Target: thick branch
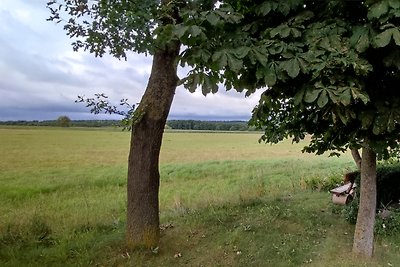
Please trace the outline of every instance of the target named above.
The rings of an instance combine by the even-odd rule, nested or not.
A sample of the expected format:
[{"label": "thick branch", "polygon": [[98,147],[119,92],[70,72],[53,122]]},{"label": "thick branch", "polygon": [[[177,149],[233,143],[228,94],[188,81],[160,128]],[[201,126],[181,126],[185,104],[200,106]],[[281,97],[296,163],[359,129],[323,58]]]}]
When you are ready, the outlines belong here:
[{"label": "thick branch", "polygon": [[357,167],[359,171],[360,169],[361,171],[361,165],[362,159],[358,150],[359,149],[351,149],[351,153]]}]

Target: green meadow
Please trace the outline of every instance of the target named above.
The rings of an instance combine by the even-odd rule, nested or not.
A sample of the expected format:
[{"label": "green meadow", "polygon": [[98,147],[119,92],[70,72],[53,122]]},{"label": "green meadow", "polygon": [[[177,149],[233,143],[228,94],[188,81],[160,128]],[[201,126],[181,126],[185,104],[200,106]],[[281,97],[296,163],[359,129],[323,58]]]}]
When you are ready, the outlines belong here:
[{"label": "green meadow", "polygon": [[372,260],[354,258],[351,253],[354,226],[347,223],[336,207],[332,205],[327,191],[311,191],[307,185],[310,180],[338,179],[347,171],[354,169],[354,164],[349,154],[332,158],[301,153],[302,144],[292,144],[288,141],[275,145],[258,144],[259,133],[165,132],[160,159],[161,169],[160,208],[162,239],[159,247],[153,251],[130,252],[124,247],[127,160],[130,134],[116,129],[23,127],[0,127],[0,266],[400,266],[400,236],[376,237],[375,255]]}]

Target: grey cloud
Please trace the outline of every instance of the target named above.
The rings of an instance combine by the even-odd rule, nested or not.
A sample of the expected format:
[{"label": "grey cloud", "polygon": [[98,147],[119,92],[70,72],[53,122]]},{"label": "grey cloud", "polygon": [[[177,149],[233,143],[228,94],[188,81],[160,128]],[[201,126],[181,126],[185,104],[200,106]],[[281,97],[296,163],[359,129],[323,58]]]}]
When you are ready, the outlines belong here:
[{"label": "grey cloud", "polygon": [[[83,73],[88,81],[89,86],[96,89],[99,93],[106,88],[113,92],[109,96],[120,99],[123,98],[128,98],[135,102],[139,101],[147,83],[149,75],[145,70],[149,67],[149,61],[147,60],[137,61],[129,62],[128,66],[124,61],[119,61],[109,56],[101,59],[95,59],[92,55],[88,55],[83,58],[82,65],[91,67]],[[118,67],[119,64],[123,65],[127,65],[126,67]],[[117,67],[112,67],[109,65],[117,65]],[[105,62],[109,62],[108,66]]]},{"label": "grey cloud", "polygon": [[[21,23],[7,12],[0,11],[1,16],[0,22],[4,25],[0,27],[4,31],[0,38],[0,64],[8,68],[10,72],[18,72],[30,80],[36,82],[51,82],[63,84],[77,85],[83,82],[76,77],[71,77],[64,69],[70,68],[70,64],[57,59],[50,54],[45,53],[52,51],[46,48],[46,39],[26,25]],[[3,80],[7,75],[2,75]]]},{"label": "grey cloud", "polygon": [[63,103],[43,103],[42,101],[41,105],[33,105],[28,106],[19,104],[11,106],[0,106],[0,120],[4,121],[7,120],[39,120],[56,119],[60,115],[68,115],[79,112],[80,113],[85,113],[84,107],[76,105],[74,107],[71,103],[70,105]]},{"label": "grey cloud", "polygon": [[22,51],[18,51],[12,48],[13,47],[1,46],[0,56],[1,58],[0,63],[7,67],[14,72],[18,72],[33,82],[50,82],[55,84],[72,85],[76,86],[80,85],[84,85],[84,81],[78,77],[69,74],[61,69],[69,68],[68,63],[52,58],[47,58],[37,54],[35,55],[31,55]]}]

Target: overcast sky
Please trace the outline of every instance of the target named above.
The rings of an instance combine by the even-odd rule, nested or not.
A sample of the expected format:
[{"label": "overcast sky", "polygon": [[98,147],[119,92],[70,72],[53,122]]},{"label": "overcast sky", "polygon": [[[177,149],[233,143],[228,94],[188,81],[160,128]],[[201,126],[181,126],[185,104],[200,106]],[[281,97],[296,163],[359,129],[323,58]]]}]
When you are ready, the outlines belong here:
[{"label": "overcast sky", "polygon": [[[104,93],[117,104],[121,98],[127,98],[129,102],[136,103],[140,101],[148,79],[151,67],[151,58],[132,53],[128,55],[128,61],[120,61],[109,56],[98,58],[87,52],[72,52],[71,41],[65,34],[61,25],[45,21],[50,12],[46,9],[46,0],[0,0],[0,121],[9,120],[40,120],[55,119],[61,115],[66,115],[73,119],[118,119],[109,115],[94,116],[81,104],[74,103],[78,95],[84,95],[91,98],[95,93]],[[250,118],[252,108],[258,103],[260,92],[246,99],[243,94],[232,92],[226,92],[222,86],[219,93],[205,97],[200,92],[190,93],[182,87],[178,86],[170,114],[169,119],[238,120],[246,120]],[[186,74],[186,70],[179,70],[181,78]]]}]

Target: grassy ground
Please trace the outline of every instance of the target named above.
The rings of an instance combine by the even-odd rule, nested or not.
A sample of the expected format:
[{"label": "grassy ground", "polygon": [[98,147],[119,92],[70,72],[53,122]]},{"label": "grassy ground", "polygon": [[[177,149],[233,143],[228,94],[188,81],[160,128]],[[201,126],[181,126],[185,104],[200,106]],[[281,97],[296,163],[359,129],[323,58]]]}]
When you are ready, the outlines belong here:
[{"label": "grassy ground", "polygon": [[348,154],[338,159],[300,153],[301,144],[293,145],[287,142],[274,146],[257,144],[258,133],[181,133],[169,132],[165,134],[161,156],[161,179],[160,198],[162,230],[162,238],[159,251],[129,253],[124,247],[126,167],[129,139],[129,133],[111,129],[105,130],[42,128],[4,128],[0,129],[0,266],[265,266],[400,266],[400,237],[377,237],[375,257],[372,261],[351,258],[351,251],[353,226],[347,224],[341,216],[333,213],[329,194],[325,192],[309,192],[305,186],[305,180],[310,178],[339,176],[354,166]]}]

